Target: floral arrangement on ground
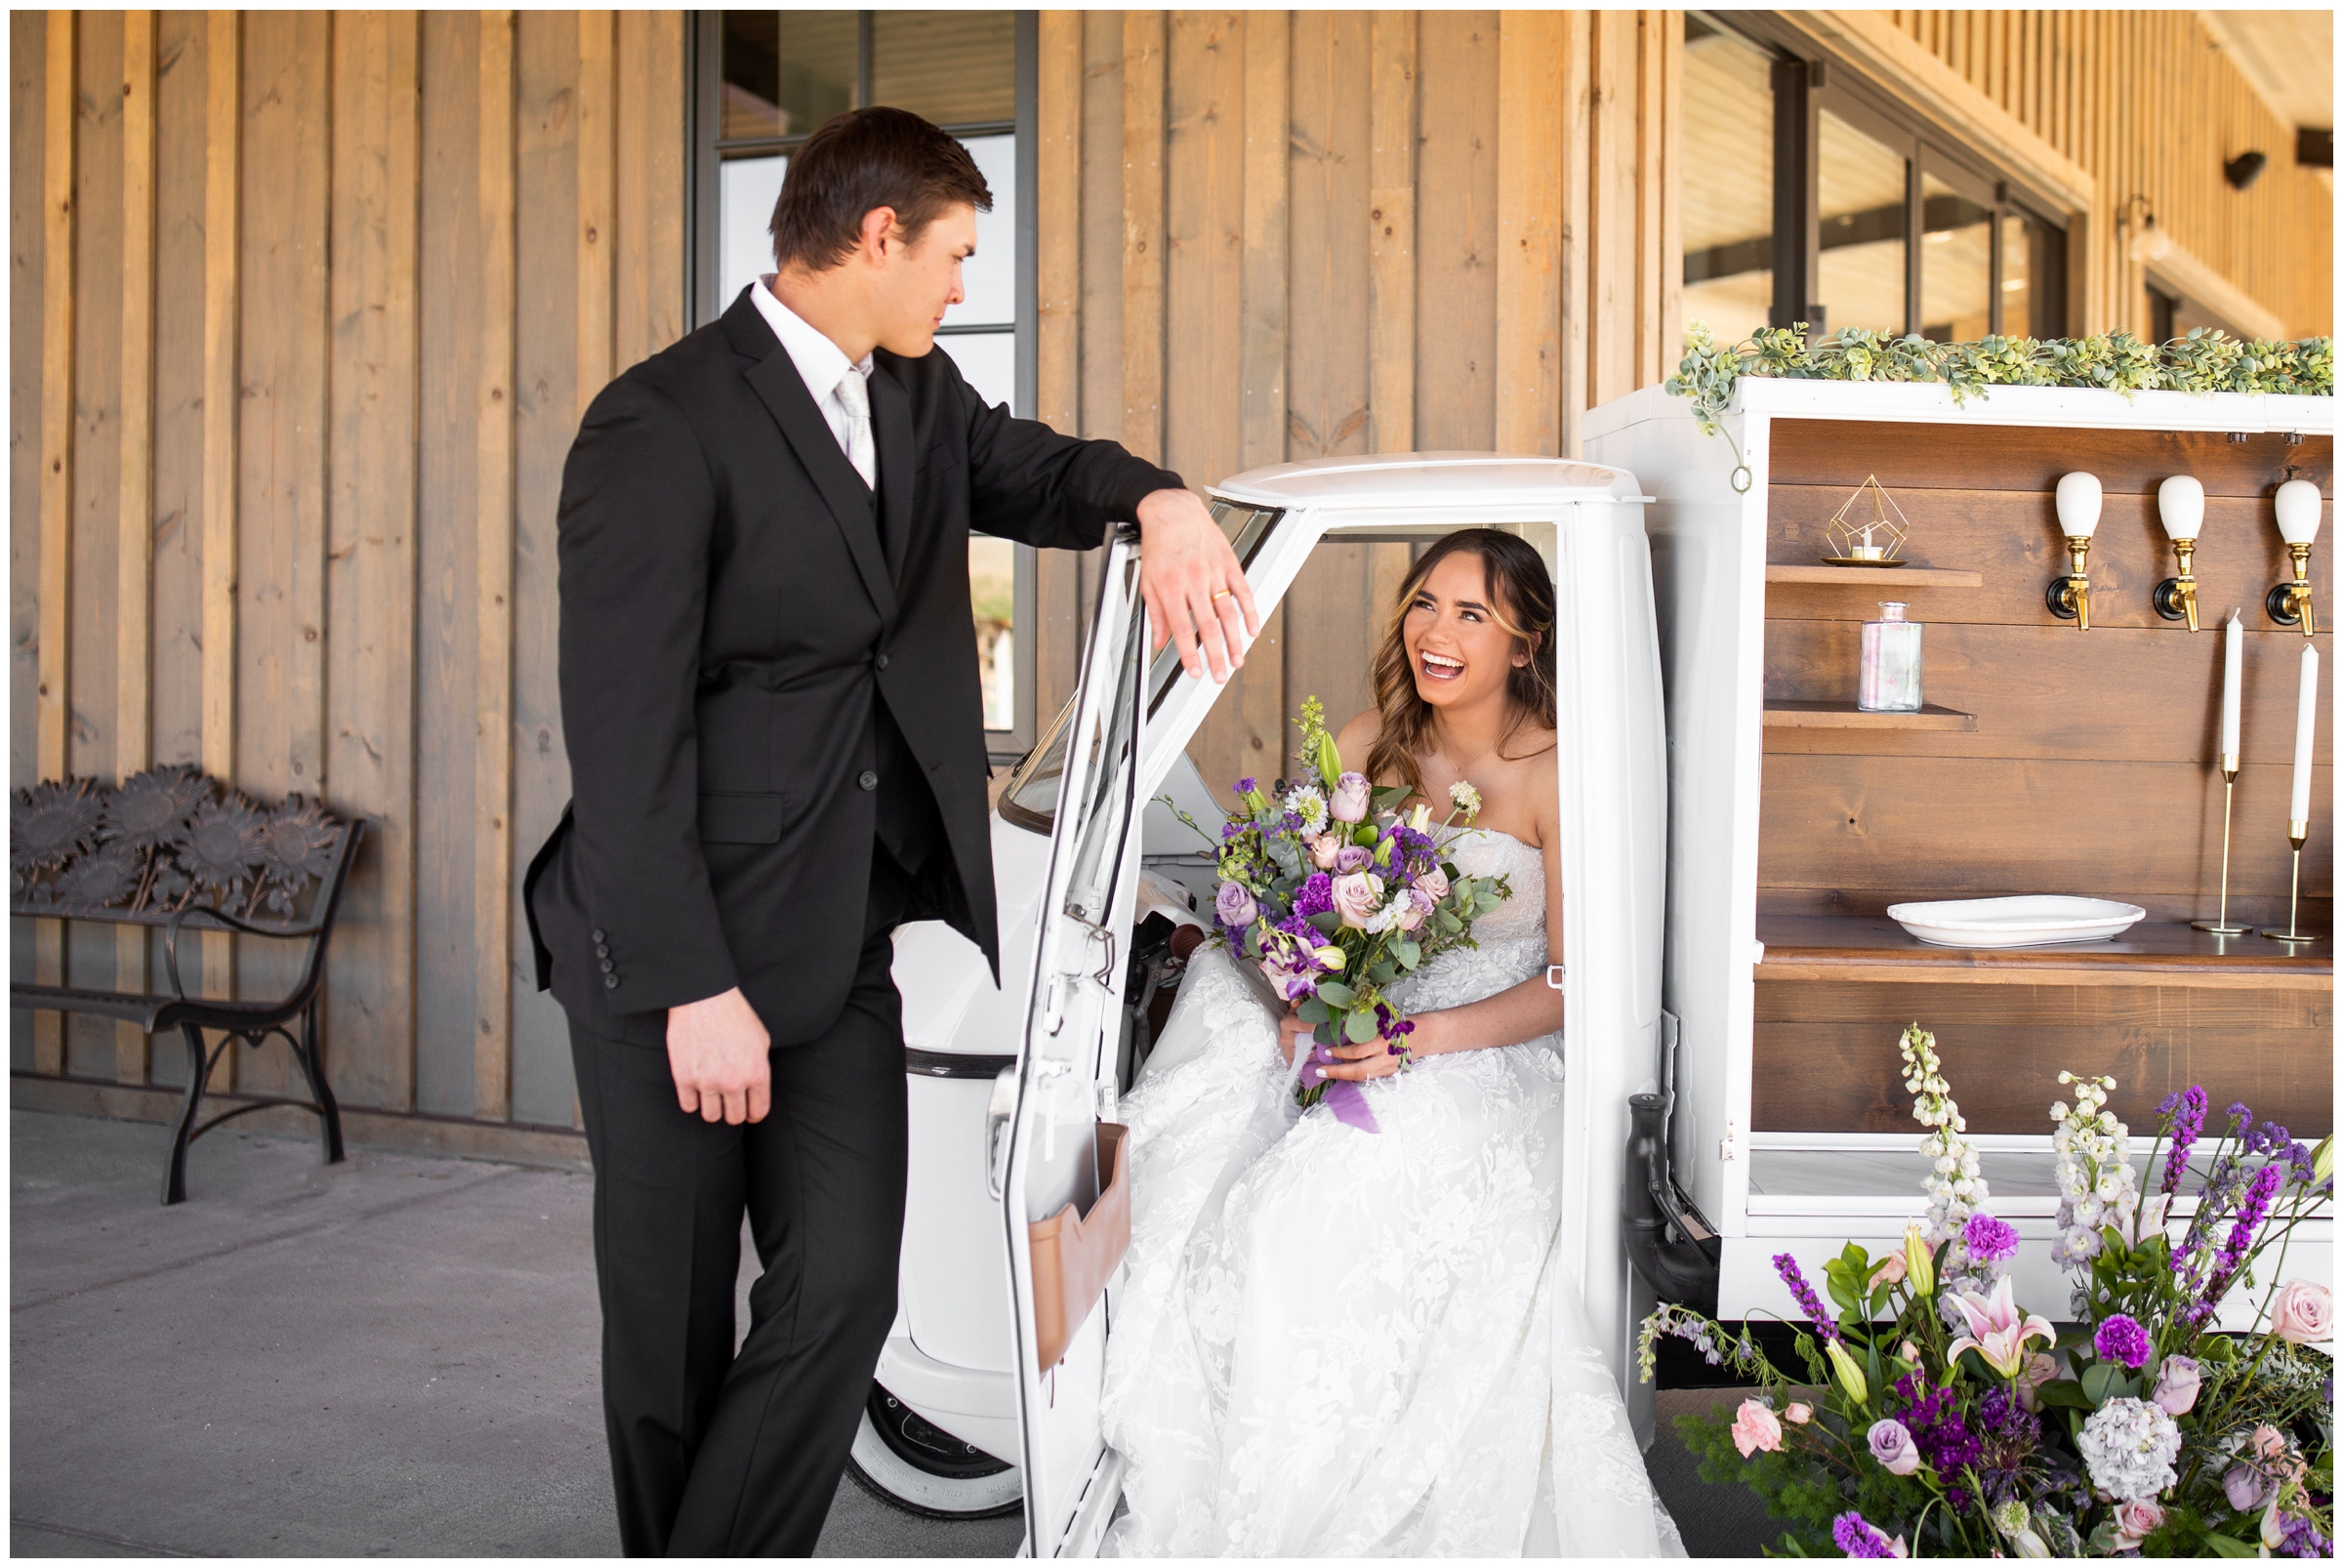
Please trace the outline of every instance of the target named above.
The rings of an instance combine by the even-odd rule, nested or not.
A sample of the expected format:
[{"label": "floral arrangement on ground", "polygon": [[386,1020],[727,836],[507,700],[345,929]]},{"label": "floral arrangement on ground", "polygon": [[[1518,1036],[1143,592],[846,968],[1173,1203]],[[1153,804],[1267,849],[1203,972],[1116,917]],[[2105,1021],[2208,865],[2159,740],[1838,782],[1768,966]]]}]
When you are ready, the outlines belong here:
[{"label": "floral arrangement on ground", "polygon": [[1940,344],[1915,334],[1899,336],[1871,329],[1849,328],[1810,341],[1807,324],[1764,329],[1738,345],[1720,345],[1705,322],[1691,322],[1678,371],[1664,384],[1670,394],[1689,397],[1703,432],[1714,435],[1739,379],[1746,376],[1837,381],[1944,383],[1957,403],[1996,386],[2054,386],[2132,392],[2165,389],[2195,393],[2225,392],[2270,394],[2332,395],[2332,339],[2322,337],[2289,343],[2261,340],[2240,342],[2218,329],[2199,328],[2158,347],[2121,332],[2077,339],[2035,339],[1995,335],[1967,343]]},{"label": "floral arrangement on ground", "polygon": [[[1736,1409],[1677,1419],[1706,1481],[1747,1484],[1788,1527],[1779,1550],[1793,1556],[2332,1556],[2332,1360],[2311,1346],[2331,1340],[2331,1294],[2324,1284],[2281,1277],[2291,1234],[2332,1200],[2332,1136],[2309,1149],[2240,1103],[2227,1107],[2227,1130],[2207,1139],[2209,1097],[2199,1085],[2165,1098],[2146,1166],[2156,1189],[2144,1193],[2127,1128],[2107,1106],[2115,1079],[2060,1073],[2075,1098],[2050,1107],[2059,1203],[2050,1253],[2072,1284],[2067,1333],[2016,1302],[2010,1269],[2022,1247],[2017,1227],[1989,1213],[1991,1193],[1929,1034],[1912,1025],[1899,1043],[1928,1168],[1926,1215],[1884,1259],[1851,1242],[1823,1267],[1828,1304],[1788,1252],[1773,1263],[1805,1316],[1793,1342],[1804,1376],[1792,1379],[1748,1335],[1680,1306],[1663,1305],[1644,1322],[1638,1350],[1647,1382],[1659,1337],[1675,1336],[1762,1389]],[[2221,1303],[2266,1280],[2247,1333],[2218,1332]]]}]

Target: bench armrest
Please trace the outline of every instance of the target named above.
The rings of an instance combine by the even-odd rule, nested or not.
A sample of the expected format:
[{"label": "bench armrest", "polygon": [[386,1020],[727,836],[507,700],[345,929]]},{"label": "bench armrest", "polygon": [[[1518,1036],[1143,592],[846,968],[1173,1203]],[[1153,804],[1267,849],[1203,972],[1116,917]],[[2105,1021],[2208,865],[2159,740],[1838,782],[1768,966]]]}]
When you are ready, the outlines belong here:
[{"label": "bench armrest", "polygon": [[308,938],[313,945],[331,919],[313,920],[302,927],[270,928],[256,926],[208,904],[190,903],[175,911],[166,927],[166,968],[174,1001],[187,1001],[180,975],[177,959],[177,946],[182,928],[190,915],[202,914],[233,931],[275,939]]}]

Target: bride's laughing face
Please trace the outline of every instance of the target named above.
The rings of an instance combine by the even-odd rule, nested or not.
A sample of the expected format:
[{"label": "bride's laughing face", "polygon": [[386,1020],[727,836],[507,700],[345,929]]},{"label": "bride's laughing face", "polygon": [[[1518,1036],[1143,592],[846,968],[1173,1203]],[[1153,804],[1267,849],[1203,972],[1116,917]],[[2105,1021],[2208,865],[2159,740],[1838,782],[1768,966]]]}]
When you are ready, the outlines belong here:
[{"label": "bride's laughing face", "polygon": [[1498,620],[1498,607],[1482,557],[1460,549],[1440,560],[1418,587],[1405,614],[1402,633],[1419,697],[1436,708],[1460,710],[1491,700],[1501,701],[1511,670],[1529,663],[1530,654]]}]

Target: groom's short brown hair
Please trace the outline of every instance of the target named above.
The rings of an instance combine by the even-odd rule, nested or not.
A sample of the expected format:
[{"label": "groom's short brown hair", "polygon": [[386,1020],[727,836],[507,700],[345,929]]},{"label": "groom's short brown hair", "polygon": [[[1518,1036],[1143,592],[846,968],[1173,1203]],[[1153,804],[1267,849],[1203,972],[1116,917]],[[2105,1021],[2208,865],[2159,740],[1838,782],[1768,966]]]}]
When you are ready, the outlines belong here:
[{"label": "groom's short brown hair", "polygon": [[992,197],[985,181],[964,144],[915,113],[895,107],[874,106],[843,112],[823,124],[793,154],[769,227],[778,268],[797,263],[818,271],[840,264],[857,244],[864,217],[875,208],[891,208],[908,239],[914,240],[950,205],[966,202],[980,211],[991,211]]}]

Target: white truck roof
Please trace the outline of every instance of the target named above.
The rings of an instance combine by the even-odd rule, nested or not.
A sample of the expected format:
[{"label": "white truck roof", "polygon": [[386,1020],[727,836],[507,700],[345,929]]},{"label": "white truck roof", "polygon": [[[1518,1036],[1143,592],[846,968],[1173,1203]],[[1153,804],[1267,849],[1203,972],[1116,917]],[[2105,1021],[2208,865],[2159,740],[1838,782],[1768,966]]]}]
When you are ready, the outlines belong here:
[{"label": "white truck roof", "polygon": [[1218,498],[1257,507],[1402,508],[1638,501],[1645,500],[1633,476],[1622,470],[1563,459],[1466,451],[1450,451],[1317,459],[1254,469],[1210,487]]}]

